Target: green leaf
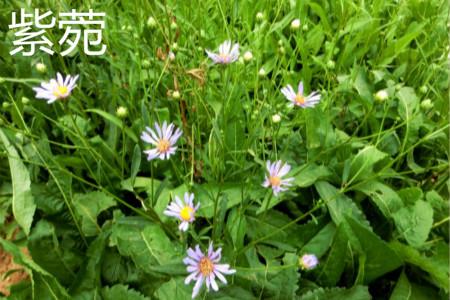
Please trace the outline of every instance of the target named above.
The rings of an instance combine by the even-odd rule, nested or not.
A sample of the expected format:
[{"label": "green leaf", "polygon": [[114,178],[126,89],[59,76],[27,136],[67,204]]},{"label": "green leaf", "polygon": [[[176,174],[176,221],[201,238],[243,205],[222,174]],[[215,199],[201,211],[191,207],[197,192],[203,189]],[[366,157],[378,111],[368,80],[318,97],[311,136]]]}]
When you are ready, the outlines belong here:
[{"label": "green leaf", "polygon": [[27,236],[29,235],[32,222],[36,207],[31,190],[31,183],[30,176],[26,167],[21,160],[17,151],[9,141],[4,132],[0,128],[0,138],[8,154],[8,158],[11,174],[12,187],[13,191],[12,204],[12,209],[14,217],[17,222],[22,228]]},{"label": "green leaf", "polygon": [[348,184],[357,182],[364,178],[370,177],[373,173],[373,168],[376,163],[387,157],[387,154],[378,150],[375,146],[369,145],[364,148],[357,153],[352,159],[349,174],[349,178]]},{"label": "green leaf", "polygon": [[302,187],[306,187],[310,186],[320,179],[323,179],[331,175],[331,171],[326,167],[322,165],[317,165],[313,163],[310,163],[306,165],[302,167],[302,168],[295,176],[294,182],[297,186]]},{"label": "green leaf", "polygon": [[328,289],[318,288],[308,292],[299,298],[301,300],[320,300],[324,299],[331,300],[366,300],[373,299],[369,292],[367,286],[357,285],[350,289],[338,288],[334,288]]},{"label": "green leaf", "polygon": [[100,289],[101,285],[101,268],[104,257],[104,253],[109,233],[110,232],[103,232],[90,244],[88,249],[86,253],[86,260],[82,267],[78,270],[76,279],[71,286],[71,295],[80,294],[83,292],[95,290]]},{"label": "green leaf", "polygon": [[31,232],[28,243],[28,248],[34,261],[58,279],[62,284],[67,285],[71,283],[75,278],[75,273],[81,263],[82,258],[78,255],[70,248],[62,247],[58,239],[54,225],[46,220],[42,219],[36,225]]},{"label": "green leaf", "polygon": [[96,191],[83,194],[75,194],[73,199],[73,203],[77,214],[81,220],[81,225],[83,233],[87,236],[92,236],[96,235],[101,232],[101,228],[97,223],[97,216],[102,212],[115,205],[116,203],[112,197],[104,193],[105,192]]},{"label": "green leaf", "polygon": [[345,227],[346,223],[341,223],[337,228],[330,250],[326,257],[326,259],[320,260],[320,272],[318,276],[318,279],[321,284],[327,286],[332,286],[336,285],[340,278],[345,268],[348,248],[348,235]]},{"label": "green leaf", "polygon": [[363,277],[363,281],[367,283],[397,268],[402,265],[402,261],[396,253],[390,249],[388,245],[375,234],[367,229],[367,228],[354,219],[346,216],[346,221],[349,225],[348,238],[357,251],[364,256]]},{"label": "green leaf", "polygon": [[431,230],[433,222],[433,209],[429,203],[422,200],[419,200],[412,206],[405,207],[396,212],[393,216],[397,229],[411,246],[415,247],[419,247],[423,245],[426,241]]},{"label": "green leaf", "polygon": [[329,249],[332,243],[334,236],[336,232],[336,227],[332,221],[325,226],[305,245],[301,248],[301,253],[305,253],[314,254],[319,258]]},{"label": "green leaf", "polygon": [[165,273],[176,273],[180,272],[179,267],[174,268],[173,264],[177,262],[181,263],[181,259],[179,256],[180,250],[177,245],[172,243],[161,228],[155,225],[147,225],[143,228],[129,224],[117,224],[114,228],[111,237],[116,242],[120,253],[126,256],[130,256],[136,265],[144,271],[149,273],[157,271]]},{"label": "green leaf", "polygon": [[338,226],[344,219],[345,215],[353,216],[356,219],[370,228],[369,224],[365,218],[364,214],[361,211],[352,200],[336,189],[334,186],[327,182],[323,181],[319,181],[314,184],[320,196],[325,202],[328,208],[331,217],[334,223]]},{"label": "green leaf", "polygon": [[137,291],[132,289],[125,285],[119,284],[118,284],[111,287],[105,287],[103,288],[101,293],[102,293],[103,300],[115,300],[119,299],[136,300],[150,300],[150,298],[146,297]]},{"label": "green leaf", "polygon": [[411,298],[412,290],[411,286],[404,272],[402,272],[396,285],[389,299],[390,300],[408,300]]},{"label": "green leaf", "polygon": [[397,193],[388,186],[380,182],[375,180],[371,180],[357,185],[356,190],[362,192],[370,197],[370,198],[380,210],[386,218],[392,218],[394,213],[404,206],[402,200]]},{"label": "green leaf", "polygon": [[5,240],[0,237],[0,244],[5,251],[11,254],[14,258],[14,262],[23,266],[30,271],[31,278],[33,287],[32,290],[32,299],[44,299],[61,300],[70,299],[70,297],[65,289],[61,285],[56,278],[42,268],[20,250],[20,248],[11,242]]},{"label": "green leaf", "polygon": [[184,283],[184,278],[171,278],[169,281],[163,284],[156,290],[155,295],[157,298],[163,300],[168,299],[187,300],[192,299],[192,286],[189,286]]},{"label": "green leaf", "polygon": [[434,284],[443,289],[447,292],[449,291],[448,280],[450,275],[449,268],[448,249],[448,245],[443,245],[440,250],[436,255],[432,256],[427,256],[423,255],[417,250],[410,246],[405,245],[397,241],[393,241],[389,243],[390,248],[394,250],[405,262],[416,266],[429,274],[431,280]]}]

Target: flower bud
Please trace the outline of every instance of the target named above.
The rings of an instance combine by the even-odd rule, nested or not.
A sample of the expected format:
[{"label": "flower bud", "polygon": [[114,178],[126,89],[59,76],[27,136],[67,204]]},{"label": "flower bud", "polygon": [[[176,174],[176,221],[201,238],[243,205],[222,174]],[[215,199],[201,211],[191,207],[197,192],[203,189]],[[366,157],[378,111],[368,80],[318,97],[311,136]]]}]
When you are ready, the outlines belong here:
[{"label": "flower bud", "polygon": [[266,76],[266,72],[265,72],[264,68],[260,68],[259,72],[258,73],[259,76],[262,77]]},{"label": "flower bud", "polygon": [[336,68],[335,67],[335,62],[332,60],[328,60],[326,66],[327,64],[327,68],[332,69]]},{"label": "flower bud", "polygon": [[29,103],[31,101],[26,97],[22,97],[21,100],[21,102],[25,105]]},{"label": "flower bud", "polygon": [[172,50],[172,51],[176,52],[178,49],[178,44],[177,43],[173,43],[171,48]]},{"label": "flower bud", "polygon": [[426,85],[422,85],[424,86],[421,86],[419,90],[422,94],[426,94],[428,91],[428,87]]},{"label": "flower bud", "polygon": [[169,51],[168,57],[170,61],[174,61],[176,57],[174,53],[175,52]]},{"label": "flower bud", "polygon": [[279,53],[281,54],[285,54],[285,48],[282,46],[281,45],[278,49]]},{"label": "flower bud", "polygon": [[260,22],[264,20],[264,14],[262,12],[258,12],[256,15],[256,20]]},{"label": "flower bud", "polygon": [[120,118],[124,118],[128,115],[128,111],[126,107],[120,106],[119,106],[116,111],[116,115]]},{"label": "flower bud", "polygon": [[386,100],[389,96],[386,90],[383,89],[383,90],[378,91],[375,95],[375,100],[379,101],[377,102],[382,102]]},{"label": "flower bud", "polygon": [[2,107],[5,109],[9,108],[10,107],[10,103],[5,101],[5,102],[2,103]]},{"label": "flower bud", "polygon": [[45,64],[41,63],[37,63],[35,66],[37,71],[40,73],[45,73],[47,70],[47,68]]},{"label": "flower bud", "polygon": [[175,30],[179,27],[178,26],[176,22],[172,22],[170,26],[171,30]]},{"label": "flower bud", "polygon": [[434,105],[431,100],[431,99],[428,98],[424,100],[420,103],[420,107],[424,110],[427,110],[432,109]]},{"label": "flower bud", "polygon": [[294,30],[298,30],[300,26],[300,20],[298,19],[294,19],[291,23],[291,29]]},{"label": "flower bud", "polygon": [[175,90],[172,94],[172,97],[175,99],[179,99],[181,96],[179,91]]},{"label": "flower bud", "polygon": [[304,24],[302,27],[303,32],[304,31],[308,31],[309,27],[308,24]]},{"label": "flower bud", "polygon": [[246,51],[244,54],[244,56],[243,56],[245,61],[248,62],[252,60],[253,56],[251,52],[250,51]]},{"label": "flower bud", "polygon": [[272,117],[272,122],[275,123],[279,123],[281,120],[281,116],[278,114],[274,114]]},{"label": "flower bud", "polygon": [[152,17],[149,17],[147,20],[147,25],[148,27],[153,29],[154,28],[157,26],[156,20]]}]

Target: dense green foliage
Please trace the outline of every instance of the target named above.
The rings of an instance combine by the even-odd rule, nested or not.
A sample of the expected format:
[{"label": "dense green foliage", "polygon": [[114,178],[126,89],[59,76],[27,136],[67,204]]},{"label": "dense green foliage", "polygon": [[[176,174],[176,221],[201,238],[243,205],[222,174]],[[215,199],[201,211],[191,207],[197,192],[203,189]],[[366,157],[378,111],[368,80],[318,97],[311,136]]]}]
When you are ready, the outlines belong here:
[{"label": "dense green foliage", "polygon": [[[282,1],[86,1],[8,1],[0,7],[0,229],[0,246],[26,268],[32,278],[13,287],[10,299],[191,299],[192,285],[184,285],[186,249],[200,243],[202,250],[212,241],[223,248],[223,260],[237,271],[218,292],[201,292],[199,299],[448,299],[449,189],[448,2],[443,0],[371,1],[330,0]],[[66,57],[39,52],[30,58],[9,54],[15,34],[8,27],[12,11],[18,11],[27,2],[33,8],[63,12],[73,8],[106,12],[103,40],[108,50],[103,56],[87,56],[81,49]],[[149,147],[139,138],[145,127],[164,120],[174,123],[183,130],[176,154],[169,159],[148,161],[143,151]],[[50,104],[36,98],[31,88],[54,77],[56,72],[81,75],[77,87],[69,99]],[[181,197],[189,190],[201,204],[196,220],[185,234],[178,231],[178,223],[162,213],[175,195]],[[266,161],[279,159],[292,165],[293,187],[276,197],[263,187]],[[254,59],[223,66],[211,64],[204,49],[215,50],[226,38],[240,44],[241,54],[251,50]],[[319,91],[323,98],[314,109],[290,108],[280,89],[288,84],[296,86],[302,79],[306,92]],[[312,271],[299,270],[298,257],[305,253],[314,253],[321,263]],[[63,34],[57,28],[46,31],[55,42]],[[47,65],[47,73],[39,73],[34,66],[38,61]],[[292,19],[301,19],[300,29],[290,29]],[[122,118],[115,113],[120,105],[128,110]],[[389,94],[386,100],[374,95],[381,89]],[[166,59],[169,49],[175,53],[175,60]],[[19,250],[23,245],[29,249],[30,257]],[[147,23],[149,16],[157,22],[153,27]],[[180,92],[181,98],[172,97],[174,89]],[[257,12],[263,12],[263,19],[256,19]],[[271,117],[280,114],[280,123]],[[12,239],[17,227],[22,230]]]}]

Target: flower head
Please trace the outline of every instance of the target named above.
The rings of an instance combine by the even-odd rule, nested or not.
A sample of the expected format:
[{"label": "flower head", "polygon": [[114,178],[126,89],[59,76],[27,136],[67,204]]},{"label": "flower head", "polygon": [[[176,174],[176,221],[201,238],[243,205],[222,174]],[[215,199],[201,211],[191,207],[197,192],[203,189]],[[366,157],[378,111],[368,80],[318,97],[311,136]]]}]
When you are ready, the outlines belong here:
[{"label": "flower head", "polygon": [[200,205],[200,203],[194,206],[193,199],[194,201],[194,195],[187,192],[184,195],[184,201],[182,202],[178,196],[175,196],[175,201],[172,201],[164,212],[165,215],[172,217],[178,218],[181,222],[178,228],[182,231],[186,231],[188,229],[189,223],[192,223],[195,219],[195,214]]},{"label": "flower head", "polygon": [[319,93],[317,92],[313,92],[307,96],[306,97],[303,93],[303,84],[301,81],[298,86],[298,89],[297,94],[294,90],[291,85],[288,84],[287,86],[281,89],[281,91],[286,98],[294,105],[302,107],[302,108],[313,107],[319,102],[321,97]]},{"label": "flower head", "polygon": [[282,179],[282,177],[286,175],[291,169],[290,164],[284,163],[280,160],[271,163],[271,161],[267,161],[266,166],[268,173],[268,177],[266,174],[265,180],[263,184],[264,187],[271,187],[275,196],[277,196],[279,192],[287,190],[286,186],[287,187],[291,185],[291,181],[295,178],[290,178]]},{"label": "flower head", "polygon": [[219,264],[221,257],[221,247],[214,251],[212,243],[210,244],[206,255],[201,251],[199,245],[196,246],[194,251],[191,247],[187,251],[188,256],[183,261],[187,266],[187,270],[190,274],[185,280],[185,284],[189,284],[194,279],[196,282],[193,289],[192,298],[195,298],[198,294],[203,283],[205,281],[208,292],[211,286],[215,292],[219,289],[215,279],[216,277],[225,284],[228,282],[222,274],[232,274],[236,272],[236,270],[230,268],[229,264]]},{"label": "flower head", "polygon": [[175,145],[182,133],[180,129],[176,129],[174,132],[175,127],[173,123],[170,123],[168,126],[165,120],[161,126],[155,122],[155,127],[156,132],[152,129],[146,126],[146,131],[143,131],[141,137],[142,140],[155,146],[156,148],[144,151],[148,156],[147,160],[152,160],[158,157],[163,160],[167,159],[173,154],[174,154],[177,148]]},{"label": "flower head", "polygon": [[375,99],[380,102],[382,102],[386,100],[387,98],[388,100],[389,95],[387,91],[388,90],[382,89],[384,90],[379,90],[375,95]]},{"label": "flower head", "polygon": [[233,44],[233,47],[230,40],[225,40],[219,47],[219,53],[217,54],[212,52],[208,50],[205,50],[208,56],[208,57],[212,59],[214,63],[219,64],[229,64],[236,61],[239,57],[239,44],[237,43]]},{"label": "flower head", "polygon": [[313,269],[317,266],[319,262],[317,258],[314,254],[304,254],[303,256],[299,258],[299,262],[300,266],[303,270],[309,270]]},{"label": "flower head", "polygon": [[69,75],[64,79],[60,73],[57,73],[57,79],[51,79],[50,82],[45,82],[41,83],[41,87],[34,87],[33,89],[36,93],[36,98],[46,99],[49,104],[54,102],[57,100],[66,98],[70,95],[72,91],[76,86],[76,82],[79,76],[78,75],[74,76]]}]

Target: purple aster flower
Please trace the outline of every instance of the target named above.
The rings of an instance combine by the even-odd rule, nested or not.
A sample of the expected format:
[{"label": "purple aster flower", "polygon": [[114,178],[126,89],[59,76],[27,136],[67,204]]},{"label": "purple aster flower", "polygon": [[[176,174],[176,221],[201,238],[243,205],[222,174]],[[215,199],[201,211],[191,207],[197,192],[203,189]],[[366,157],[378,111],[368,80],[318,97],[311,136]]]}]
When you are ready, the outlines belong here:
[{"label": "purple aster flower", "polygon": [[182,133],[180,129],[176,129],[174,132],[175,127],[173,123],[170,123],[168,126],[166,120],[161,126],[155,122],[155,128],[156,132],[152,129],[146,126],[146,131],[143,131],[141,137],[142,140],[155,146],[157,148],[143,151],[148,155],[147,159],[152,160],[158,157],[163,160],[167,159],[173,154],[174,154],[177,148],[175,145]]},{"label": "purple aster flower", "polygon": [[187,192],[184,195],[184,201],[182,202],[178,196],[175,196],[175,201],[172,201],[164,212],[165,215],[177,218],[181,221],[179,228],[181,231],[185,231],[188,229],[189,223],[192,223],[195,219],[195,214],[200,205],[198,202],[195,207],[193,202],[194,198],[194,194],[191,194]]},{"label": "purple aster flower", "polygon": [[225,40],[219,47],[219,53],[217,54],[212,52],[208,50],[206,50],[208,57],[212,59],[214,63],[219,64],[229,64],[236,61],[238,59],[239,55],[239,44],[237,43],[233,44],[233,46],[230,45],[232,44],[230,40]]},{"label": "purple aster flower", "polygon": [[216,277],[225,284],[228,284],[223,274],[232,274],[236,272],[236,270],[230,268],[229,264],[219,264],[221,257],[221,247],[214,251],[212,243],[210,243],[207,254],[206,256],[200,249],[201,248],[197,244],[194,251],[191,247],[187,251],[188,256],[183,261],[187,266],[187,270],[190,274],[185,280],[185,284],[189,284],[194,279],[196,282],[193,289],[192,298],[195,298],[198,294],[204,281],[209,292],[210,287],[217,292],[219,288],[215,279]]},{"label": "purple aster flower", "polygon": [[264,187],[271,187],[275,196],[277,196],[279,192],[287,190],[288,189],[284,187],[292,186],[290,182],[295,178],[290,178],[282,179],[282,177],[286,175],[291,169],[290,164],[284,163],[280,160],[277,161],[272,163],[271,164],[271,160],[266,162],[266,168],[268,172],[268,177],[266,174],[265,180],[263,184]]},{"label": "purple aster flower", "polygon": [[313,254],[304,254],[303,256],[299,258],[299,262],[300,266],[303,270],[309,270],[313,269],[317,266],[319,262],[317,257]]},{"label": "purple aster flower", "polygon": [[78,79],[79,75],[73,76],[69,75],[64,79],[60,73],[57,73],[57,79],[51,79],[50,82],[42,82],[40,87],[34,87],[33,89],[36,93],[36,98],[42,99],[46,99],[49,105],[57,100],[67,98],[71,93],[73,89],[77,86],[76,82]]},{"label": "purple aster flower", "polygon": [[319,93],[317,92],[313,92],[307,96],[306,97],[303,93],[304,89],[303,87],[303,83],[300,81],[297,92],[295,92],[291,85],[288,84],[287,86],[281,89],[281,91],[286,98],[294,105],[302,107],[302,108],[313,107],[318,103],[319,103],[321,97]]}]

